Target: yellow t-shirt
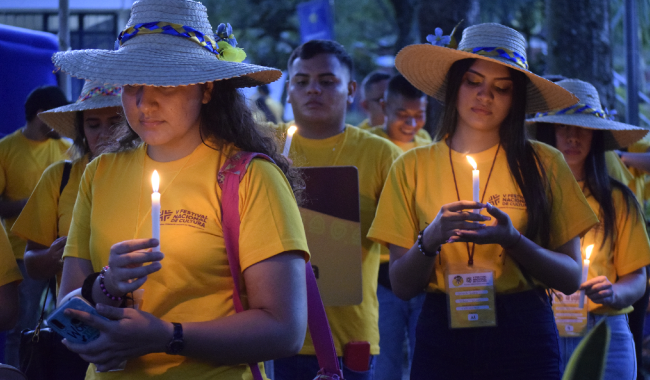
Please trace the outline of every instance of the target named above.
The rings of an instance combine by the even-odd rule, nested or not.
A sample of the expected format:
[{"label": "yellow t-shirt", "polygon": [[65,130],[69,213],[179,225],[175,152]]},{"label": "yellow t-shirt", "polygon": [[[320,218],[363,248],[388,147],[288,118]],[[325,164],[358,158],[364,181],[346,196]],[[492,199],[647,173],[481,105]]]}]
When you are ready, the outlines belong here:
[{"label": "yellow t-shirt", "polygon": [[[20,129],[0,140],[0,193],[4,199],[13,201],[25,199],[30,196],[45,169],[53,163],[67,158],[66,152],[71,145],[64,139],[50,139],[43,141],[33,141],[25,137]],[[23,259],[26,241],[9,232],[8,236],[16,259]],[[3,220],[6,229],[10,230],[17,217]]]},{"label": "yellow t-shirt", "polygon": [[[365,341],[370,343],[372,355],[379,355],[378,304],[376,293],[380,254],[384,248],[366,238],[367,232],[374,218],[377,205],[384,183],[394,159],[401,154],[400,149],[386,140],[354,127],[348,125],[343,133],[326,139],[318,140],[305,138],[296,133],[293,137],[289,156],[296,166],[357,166],[359,177],[360,207],[360,215],[362,243],[362,285],[363,301],[359,305],[335,307],[325,307],[338,356],[342,356],[345,344],[352,341]],[[315,351],[309,333],[300,354],[314,355]],[[285,134],[290,124],[281,124],[277,126],[279,134]]]},{"label": "yellow t-shirt", "polygon": [[634,178],[632,174],[625,165],[617,154],[613,151],[606,151],[605,154],[605,158],[607,170],[609,175],[613,178],[617,180],[627,186],[629,186],[630,183]]},{"label": "yellow t-shirt", "polygon": [[[647,190],[646,181],[648,177],[647,173],[640,169],[630,167],[629,170],[631,173],[633,178],[628,185],[632,190],[635,194],[640,204],[644,205],[645,201],[649,199],[646,195]],[[630,153],[646,153],[650,148],[650,142],[644,138],[627,148]]]},{"label": "yellow t-shirt", "polygon": [[[418,138],[422,140],[423,141],[427,141],[431,143],[432,139],[428,132],[424,129],[420,129],[416,134],[416,138]],[[357,127],[364,130],[369,130],[377,126],[370,125],[370,120],[368,119],[364,119]]]},{"label": "yellow t-shirt", "polygon": [[431,143],[431,139],[427,133],[427,138],[422,137],[419,132],[414,136],[414,140],[412,142],[406,143],[399,141],[390,139],[389,135],[384,130],[383,126],[376,126],[368,129],[368,131],[383,138],[387,139],[396,145],[404,152],[405,152],[413,148],[427,145]]},{"label": "yellow t-shirt", "polygon": [[[584,260],[584,250],[588,245],[595,244],[590,259],[588,279],[600,276],[606,276],[611,283],[615,283],[620,277],[635,271],[650,264],[650,244],[646,230],[643,216],[632,207],[628,216],[626,201],[621,190],[614,189],[612,195],[616,215],[614,237],[615,244],[612,252],[611,245],[611,237],[606,240],[604,246],[602,244],[604,232],[604,225],[601,221],[585,235],[581,242]],[[628,313],[634,310],[632,306],[619,310],[588,301],[588,311],[597,314],[615,315]],[[600,216],[601,210],[599,204],[585,186],[584,193],[591,208]]]},{"label": "yellow t-shirt", "polygon": [[[403,154],[394,164],[385,185],[374,222],[367,237],[379,242],[409,248],[413,246],[419,232],[434,220],[442,205],[458,201],[449,159],[449,148],[445,142],[438,142],[429,146],[413,149]],[[545,168],[553,198],[551,217],[550,249],[557,248],[578,235],[582,235],[599,221],[589,206],[560,152],[546,144],[531,141]],[[509,170],[505,151],[500,148],[484,200],[496,206],[509,215],[514,226],[520,231],[525,231],[527,223],[527,211],[523,196]],[[495,288],[498,293],[511,293],[527,290],[527,282],[514,260],[506,256],[502,247],[496,244],[482,245],[476,244],[474,258],[475,266],[495,271]],[[466,243],[443,244],[440,260],[435,259],[435,269],[431,274],[428,291],[445,291],[443,273],[448,264],[467,264],[468,256]],[[464,155],[452,150],[452,157],[461,200],[472,200],[472,169]],[[478,164],[481,194],[485,188],[488,175],[496,153],[497,145],[487,150],[471,155]],[[482,209],[481,213],[488,216],[487,209]]]},{"label": "yellow t-shirt", "polygon": [[[152,161],[146,154],[146,145],[125,153],[101,155],[89,164],[82,178],[64,256],[91,260],[95,272],[107,264],[110,248],[113,244],[126,240],[151,237],[151,177],[154,169],[160,174],[161,211],[161,251],[165,254],[160,271],[150,275],[143,286],[144,292],[142,309],[167,322],[193,322],[208,321],[235,314],[232,298],[233,285],[223,238],[221,214],[221,189],[216,182],[218,169],[223,165],[231,149],[216,151],[202,144],[188,157],[165,163]],[[280,170],[269,162],[258,159],[252,162],[239,187],[240,227],[240,262],[242,271],[255,264],[283,252],[294,250],[303,251],[308,260],[308,249],[300,214],[288,182]],[[91,364],[86,379],[139,379],[153,376],[157,379],[240,379],[251,374],[247,365],[213,367],[208,363],[181,356],[156,353],[129,360],[125,371],[97,374]],[[242,301],[246,304],[245,292]]]},{"label": "yellow t-shirt", "polygon": [[0,287],[15,281],[22,281],[22,276],[17,264],[7,236],[6,232],[2,226],[0,226],[0,248]]}]

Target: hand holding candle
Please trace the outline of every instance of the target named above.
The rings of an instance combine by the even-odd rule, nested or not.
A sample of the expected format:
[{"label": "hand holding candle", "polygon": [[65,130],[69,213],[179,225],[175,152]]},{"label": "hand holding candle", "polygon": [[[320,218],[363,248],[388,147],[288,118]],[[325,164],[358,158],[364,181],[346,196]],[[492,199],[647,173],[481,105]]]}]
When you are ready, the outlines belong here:
[{"label": "hand holding candle", "polygon": [[[160,217],[161,209],[159,187],[159,175],[155,169],[152,176],[152,188],[153,186],[152,201],[151,213],[152,221],[152,238],[157,239],[160,243]],[[160,244],[152,249],[152,251],[160,251]]]},{"label": "hand holding candle", "polygon": [[288,158],[293,136],[297,129],[296,125],[292,126],[288,129],[285,144],[282,155]]},{"label": "hand holding candle", "polygon": [[[480,203],[479,196],[480,189],[479,184],[479,170],[477,170],[477,165],[474,159],[469,156],[466,156],[469,162],[473,168],[472,173],[473,195],[473,201],[478,203],[479,201]],[[479,213],[481,209],[474,209],[473,212],[475,213]]]},{"label": "hand holding candle", "polygon": [[[585,252],[586,257],[583,263],[583,267],[581,283],[582,284],[586,282],[588,278],[588,273],[590,262],[590,258],[592,251],[594,247],[594,244],[590,244],[592,245],[587,246]],[[583,308],[585,299],[585,290],[580,290],[579,308]]]}]

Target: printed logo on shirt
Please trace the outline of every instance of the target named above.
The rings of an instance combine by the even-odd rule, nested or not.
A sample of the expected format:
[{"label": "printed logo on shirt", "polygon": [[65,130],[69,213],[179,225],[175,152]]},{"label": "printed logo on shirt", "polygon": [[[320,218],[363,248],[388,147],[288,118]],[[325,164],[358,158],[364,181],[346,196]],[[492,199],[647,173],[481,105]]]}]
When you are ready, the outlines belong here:
[{"label": "printed logo on shirt", "polygon": [[173,225],[186,226],[196,228],[204,229],[207,222],[208,216],[196,213],[188,210],[183,209],[173,210],[161,210],[160,221],[165,225]]},{"label": "printed logo on shirt", "polygon": [[526,209],[526,204],[523,196],[518,194],[501,194],[501,207],[505,208],[509,208]]},{"label": "printed logo on shirt", "polygon": [[498,194],[493,194],[495,195],[490,196],[487,202],[497,207],[499,207],[500,203],[500,197],[502,197]]}]

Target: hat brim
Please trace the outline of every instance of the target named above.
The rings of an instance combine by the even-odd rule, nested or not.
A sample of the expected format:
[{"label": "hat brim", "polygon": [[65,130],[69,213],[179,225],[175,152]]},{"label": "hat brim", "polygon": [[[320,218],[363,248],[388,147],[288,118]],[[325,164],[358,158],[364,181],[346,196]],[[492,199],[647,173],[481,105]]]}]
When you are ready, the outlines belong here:
[{"label": "hat brim", "polygon": [[444,103],[445,99],[447,83],[447,74],[454,62],[464,59],[480,59],[500,64],[524,73],[530,81],[527,87],[526,113],[534,113],[567,107],[577,103],[578,99],[573,94],[552,82],[545,79],[504,59],[487,57],[472,53],[444,47],[427,44],[416,44],[404,47],[396,56],[395,65],[399,72],[405,76],[409,82],[422,91]]},{"label": "hat brim", "polygon": [[101,50],[97,49],[75,50],[55,53],[52,59],[54,64],[70,75],[88,80],[96,80],[106,84],[121,85],[143,85],[173,87],[225,80],[229,80],[237,88],[258,86],[276,81],[283,75],[280,70],[257,65],[219,60],[216,56],[193,42],[177,37],[159,34],[135,38],[117,50]]},{"label": "hat brim", "polygon": [[39,113],[38,117],[50,127],[60,134],[73,140],[75,140],[77,136],[75,125],[75,120],[77,112],[94,109],[99,109],[113,107],[121,107],[121,96],[97,96],[85,100]]},{"label": "hat brim", "polygon": [[612,150],[627,147],[638,141],[650,132],[646,129],[615,121],[600,118],[596,116],[584,114],[565,114],[563,115],[550,115],[529,119],[525,122],[529,125],[538,128],[538,123],[561,124],[576,126],[588,129],[607,131],[604,146],[604,150]]}]

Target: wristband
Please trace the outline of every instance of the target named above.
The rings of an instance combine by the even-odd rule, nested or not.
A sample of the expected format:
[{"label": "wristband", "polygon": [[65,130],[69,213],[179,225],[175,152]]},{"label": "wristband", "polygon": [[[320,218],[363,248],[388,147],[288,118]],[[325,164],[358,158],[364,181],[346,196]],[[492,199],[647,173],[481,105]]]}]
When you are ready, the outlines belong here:
[{"label": "wristband", "polygon": [[420,251],[424,256],[429,257],[434,257],[440,253],[441,247],[442,246],[438,246],[437,250],[435,252],[431,253],[432,252],[427,252],[424,247],[423,238],[424,230],[423,230],[419,232],[417,239],[417,244]]},{"label": "wristband", "polygon": [[81,290],[81,294],[84,299],[89,302],[93,306],[97,305],[93,298],[92,293],[92,289],[94,285],[95,280],[100,274],[100,272],[95,272],[86,277],[83,283]]},{"label": "wristband", "polygon": [[106,272],[111,268],[108,266],[104,266],[99,274],[100,280],[99,284],[102,291],[107,297],[115,301],[122,301],[122,297],[118,297],[113,295],[109,293],[105,286],[104,279],[105,281],[105,276]]}]

